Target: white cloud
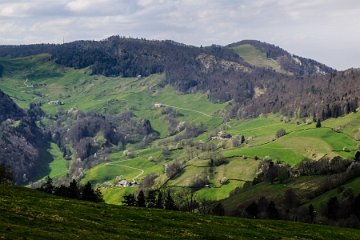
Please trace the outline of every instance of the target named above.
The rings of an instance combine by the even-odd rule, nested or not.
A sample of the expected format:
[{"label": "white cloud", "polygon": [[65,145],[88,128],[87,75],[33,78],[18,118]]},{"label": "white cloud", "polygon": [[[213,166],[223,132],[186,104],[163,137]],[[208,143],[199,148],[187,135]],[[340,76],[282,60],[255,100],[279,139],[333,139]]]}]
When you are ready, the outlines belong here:
[{"label": "white cloud", "polygon": [[341,69],[353,66],[360,67],[360,59],[354,56],[360,55],[360,50],[357,45],[360,39],[360,29],[356,26],[360,19],[360,0],[306,0],[302,1],[294,0],[145,0],[19,0],[0,0],[0,44],[12,44],[42,42],[61,42],[64,36],[66,41],[81,39],[102,39],[114,34],[124,36],[143,37],[151,39],[169,39],[193,45],[226,44],[244,39],[256,39],[276,44],[296,54],[306,57],[310,57]]}]

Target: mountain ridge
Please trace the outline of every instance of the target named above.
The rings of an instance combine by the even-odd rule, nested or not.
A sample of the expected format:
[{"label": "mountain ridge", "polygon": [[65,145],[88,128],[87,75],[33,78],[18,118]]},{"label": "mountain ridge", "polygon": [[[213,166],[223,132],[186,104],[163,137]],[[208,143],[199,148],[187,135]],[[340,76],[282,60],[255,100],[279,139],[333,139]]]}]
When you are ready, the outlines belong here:
[{"label": "mountain ridge", "polygon": [[[320,119],[339,116],[354,111],[359,105],[359,101],[355,96],[360,94],[350,86],[358,83],[360,75],[353,71],[351,78],[345,72],[337,71],[316,61],[293,55],[274,45],[254,40],[245,40],[225,46],[212,45],[205,47],[199,47],[189,46],[171,41],[163,41],[126,38],[118,36],[113,36],[100,41],[78,41],[56,45],[52,44],[23,45],[19,46],[0,46],[0,56],[22,57],[41,53],[49,53],[53,61],[66,67],[81,68],[90,68],[91,73],[109,76],[136,77],[159,73],[165,73],[165,83],[172,85],[179,91],[183,93],[200,92],[206,93],[213,102],[221,102],[234,101],[228,117],[244,118],[255,117],[263,113],[277,112],[290,117],[312,117]],[[322,93],[325,88],[330,98]],[[293,93],[299,96],[292,99]]]}]

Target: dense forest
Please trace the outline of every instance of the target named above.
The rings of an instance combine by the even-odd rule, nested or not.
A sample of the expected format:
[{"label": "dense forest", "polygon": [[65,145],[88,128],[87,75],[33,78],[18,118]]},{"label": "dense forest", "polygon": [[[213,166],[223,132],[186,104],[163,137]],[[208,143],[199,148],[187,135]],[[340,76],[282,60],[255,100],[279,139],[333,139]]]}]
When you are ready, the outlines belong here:
[{"label": "dense forest", "polygon": [[42,110],[35,104],[31,104],[29,110],[25,111],[18,107],[7,95],[0,91],[1,100],[0,123],[0,163],[11,168],[14,174],[14,181],[17,183],[23,183],[34,180],[40,176],[42,172],[47,170],[49,164],[46,164],[52,160],[52,158],[48,151],[50,137],[49,133],[38,127],[36,122],[43,114]]}]

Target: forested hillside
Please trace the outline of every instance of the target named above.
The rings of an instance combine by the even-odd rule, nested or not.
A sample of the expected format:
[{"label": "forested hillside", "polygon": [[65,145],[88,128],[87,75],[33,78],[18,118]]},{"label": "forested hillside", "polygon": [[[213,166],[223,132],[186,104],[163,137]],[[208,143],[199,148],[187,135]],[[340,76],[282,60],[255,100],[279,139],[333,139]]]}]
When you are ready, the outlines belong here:
[{"label": "forested hillside", "polygon": [[40,119],[43,114],[42,110],[35,104],[30,105],[30,109],[26,111],[20,108],[4,93],[0,90],[1,105],[0,118],[0,163],[5,165],[11,168],[14,174],[14,180],[18,183],[22,183],[38,179],[44,171],[48,168],[48,164],[52,159],[51,154],[47,151],[50,137],[48,133],[37,126],[36,121]]},{"label": "forested hillside", "polygon": [[48,44],[16,46],[0,46],[0,56],[20,57],[43,53],[50,53],[54,62],[68,67],[81,68],[89,67],[93,74],[102,74],[106,76],[121,76],[125,77],[148,76],[155,73],[166,73],[165,82],[175,87],[178,91],[187,93],[199,91],[205,93],[212,101],[219,102],[234,101],[230,116],[240,118],[255,117],[262,113],[279,112],[288,116],[324,118],[339,116],[355,110],[358,105],[358,90],[351,87],[359,81],[359,72],[354,70],[338,72],[313,60],[292,55],[280,48],[270,44],[249,40],[231,44],[225,47],[214,45],[207,47],[194,47],[170,41],[150,41],[142,39],[133,39],[114,36],[101,41],[79,41],[57,45]]}]

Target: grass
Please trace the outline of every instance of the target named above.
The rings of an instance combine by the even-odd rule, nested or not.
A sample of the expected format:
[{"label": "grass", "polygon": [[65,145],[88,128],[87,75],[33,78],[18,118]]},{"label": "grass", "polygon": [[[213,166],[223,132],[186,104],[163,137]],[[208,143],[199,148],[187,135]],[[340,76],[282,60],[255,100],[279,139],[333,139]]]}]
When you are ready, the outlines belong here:
[{"label": "grass", "polygon": [[54,160],[49,164],[50,168],[50,171],[49,176],[52,178],[61,178],[66,176],[68,172],[69,165],[69,161],[63,158],[63,153],[62,153],[57,145],[53,143],[51,143],[50,154],[53,156]]},{"label": "grass", "polygon": [[264,182],[255,185],[251,187],[231,196],[223,201],[223,205],[225,206],[225,211],[231,213],[235,212],[239,206],[246,206],[264,196],[269,200],[281,201],[285,191],[292,188],[302,201],[307,201],[310,199],[306,199],[307,194],[317,189],[326,178],[325,176],[302,176],[304,177],[299,177],[292,181],[287,183],[276,183],[272,184]]},{"label": "grass", "polygon": [[133,194],[135,193],[137,189],[134,187],[123,188],[115,187],[111,187],[113,188],[108,188],[101,191],[103,195],[103,199],[104,199],[106,203],[116,205],[122,205],[123,196],[127,194]]},{"label": "grass", "polygon": [[262,159],[268,155],[271,159],[278,161],[277,160],[294,165],[301,162],[305,157],[290,148],[286,148],[279,144],[275,142],[271,142],[271,143],[260,146],[248,147],[244,147],[227,151],[224,154],[225,157],[244,156],[254,158],[259,157],[257,158]]},{"label": "grass", "polygon": [[281,65],[275,60],[273,59],[267,58],[265,53],[262,52],[253,46],[249,44],[243,44],[237,46],[233,48],[237,54],[247,62],[252,65],[258,66],[259,67],[270,68],[278,72],[282,73],[286,73],[286,71],[282,69]]},{"label": "grass", "polygon": [[356,113],[351,113],[347,115],[336,118],[329,119],[323,122],[322,125],[326,127],[333,128],[338,128],[340,131],[349,136],[352,137],[360,130],[360,113],[358,112]]},{"label": "grass", "polygon": [[[48,55],[36,55],[38,56],[14,59],[8,58],[0,58],[0,62],[5,68],[4,75],[0,84],[0,88],[12,97],[21,107],[28,107],[28,104],[34,101],[40,101],[44,103],[43,108],[48,113],[55,113],[61,110],[68,110],[73,107],[75,107],[83,111],[94,111],[113,114],[119,113],[131,110],[140,118],[147,119],[151,121],[153,128],[159,132],[162,138],[167,136],[167,124],[164,124],[165,120],[160,113],[153,108],[154,103],[160,103],[172,106],[183,115],[179,120],[182,121],[199,123],[202,122],[212,128],[217,126],[222,123],[222,119],[217,117],[211,117],[214,113],[224,108],[227,104],[218,104],[210,102],[206,95],[202,93],[190,94],[178,94],[173,87],[167,86],[163,88],[158,86],[159,82],[164,79],[164,74],[157,74],[144,78],[132,78],[106,77],[99,75],[90,75],[87,69],[78,70],[66,68],[57,65],[51,62]],[[60,106],[54,105],[48,105],[47,103],[53,100],[60,100],[65,104]],[[44,84],[37,87],[31,87],[35,84]]]},{"label": "grass", "polygon": [[227,217],[221,217],[160,210],[123,207],[65,199],[45,194],[34,190],[16,187],[11,187],[0,185],[0,192],[0,238],[9,239],[129,239],[240,239],[253,239],[257,238],[276,239],[360,239],[360,230],[318,225],[313,225],[282,221],[256,220]]},{"label": "grass", "polygon": [[[342,133],[337,133],[332,130],[328,128],[324,128],[311,129],[304,131],[298,132],[291,134],[291,137],[304,137],[317,138],[322,140],[326,143],[331,147],[331,151],[335,152],[339,155],[346,158],[351,158],[355,155],[356,149],[356,141],[351,138],[348,136]],[[349,152],[343,151],[344,147],[350,150]]]},{"label": "grass", "polygon": [[[320,211],[321,205],[326,203],[331,197],[338,197],[338,199],[341,199],[341,193],[338,192],[338,189],[333,189],[329,191],[328,191],[317,197],[313,199],[308,203],[306,204],[313,204],[314,208]],[[341,185],[345,188],[351,188],[355,196],[359,194],[360,194],[360,177],[358,177],[343,185]]]},{"label": "grass", "polygon": [[86,171],[84,177],[81,182],[84,184],[88,181],[94,184],[98,184],[106,181],[110,181],[115,179],[116,177],[120,176],[125,179],[132,179],[140,174],[142,169],[145,172],[137,179],[138,181],[145,176],[151,173],[161,174],[163,170],[163,166],[157,162],[153,160],[158,158],[160,153],[160,149],[156,148],[151,148],[136,152],[137,156],[135,158],[129,159],[127,157],[123,156],[122,152],[118,152],[110,154],[109,157],[110,163],[102,163]]}]

